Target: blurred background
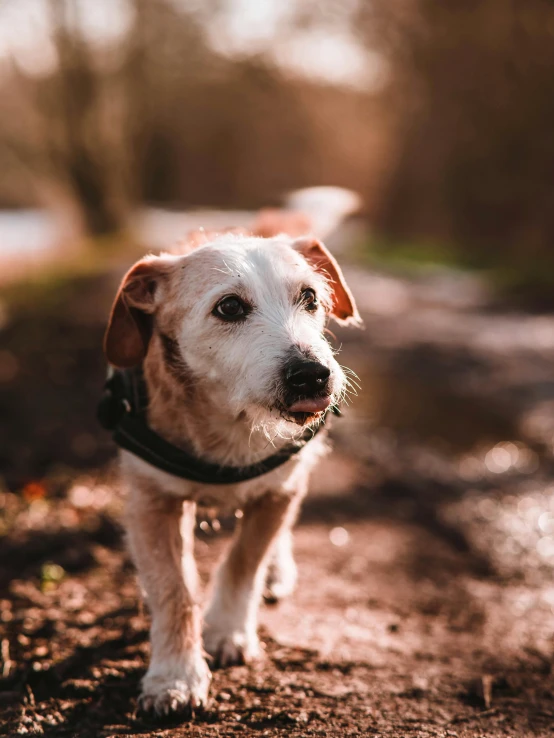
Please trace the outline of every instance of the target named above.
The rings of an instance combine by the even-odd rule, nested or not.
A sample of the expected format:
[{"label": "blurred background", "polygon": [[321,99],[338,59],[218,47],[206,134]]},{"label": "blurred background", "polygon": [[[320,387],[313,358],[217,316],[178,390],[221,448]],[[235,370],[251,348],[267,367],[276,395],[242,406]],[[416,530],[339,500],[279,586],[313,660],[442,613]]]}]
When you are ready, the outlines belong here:
[{"label": "blurred background", "polygon": [[[42,598],[41,624],[56,618],[49,609],[77,591],[95,591],[98,612],[115,607],[96,580],[102,567],[131,587],[118,521],[120,502],[111,464],[116,449],[94,418],[106,368],[100,345],[110,304],[122,274],[141,253],[170,245],[194,227],[247,224],[258,207],[280,204],[289,191],[313,185],[337,185],[359,192],[364,206],[328,242],[344,267],[365,321],[365,332],[336,331],[343,361],[359,375],[361,390],[333,430],[335,450],[305,507],[299,531],[299,551],[324,546],[316,580],[332,582],[315,596],[309,638],[325,651],[330,621],[344,634],[337,647],[345,660],[359,653],[361,631],[394,662],[395,646],[381,635],[416,614],[402,648],[421,678],[416,689],[433,703],[431,672],[421,675],[421,640],[431,627],[443,652],[464,652],[467,638],[481,645],[458,667],[462,683],[447,692],[457,711],[491,706],[490,685],[519,732],[540,714],[553,715],[552,694],[518,673],[549,679],[554,606],[554,380],[551,373],[554,356],[554,4],[549,0],[197,0],[0,0],[0,553],[0,583],[14,643],[6,674],[13,691],[26,684],[18,659],[56,660],[39,638],[16,639],[36,590]],[[347,614],[332,577],[364,591],[364,603]],[[207,514],[200,522],[198,545],[227,534],[228,525]],[[476,692],[471,678],[493,674]],[[56,693],[46,679],[45,700]],[[130,588],[131,611],[138,600]]]}]

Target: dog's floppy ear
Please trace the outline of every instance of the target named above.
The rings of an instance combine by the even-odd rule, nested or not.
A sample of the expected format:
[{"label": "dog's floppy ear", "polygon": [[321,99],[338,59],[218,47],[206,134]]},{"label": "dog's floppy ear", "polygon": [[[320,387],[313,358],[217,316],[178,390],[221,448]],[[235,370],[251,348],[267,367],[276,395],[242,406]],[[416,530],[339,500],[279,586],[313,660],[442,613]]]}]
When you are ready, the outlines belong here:
[{"label": "dog's floppy ear", "polygon": [[302,237],[292,242],[292,247],[301,254],[314,269],[324,275],[328,281],[332,291],[332,303],[331,314],[339,323],[359,325],[362,323],[354,298],[347,285],[337,261],[320,241],[313,237]]},{"label": "dog's floppy ear", "polygon": [[134,265],[123,278],[114,302],[104,340],[104,352],[111,365],[121,368],[128,368],[139,364],[145,357],[152,332],[153,315],[156,304],[155,296],[161,282],[168,273],[169,261],[161,257],[147,257]]}]

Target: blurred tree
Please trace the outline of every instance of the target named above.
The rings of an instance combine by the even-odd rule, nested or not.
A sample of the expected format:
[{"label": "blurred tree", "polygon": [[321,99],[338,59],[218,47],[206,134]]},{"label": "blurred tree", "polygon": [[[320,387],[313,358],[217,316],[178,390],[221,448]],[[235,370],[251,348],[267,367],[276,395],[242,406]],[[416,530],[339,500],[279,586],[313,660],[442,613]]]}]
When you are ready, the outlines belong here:
[{"label": "blurred tree", "polygon": [[[84,38],[78,15],[78,4],[73,0],[49,0],[53,29],[53,37],[58,59],[57,73],[53,77],[47,93],[39,96],[39,104],[44,105],[45,121],[53,121],[45,127],[51,156],[66,179],[82,209],[87,230],[95,236],[118,230],[122,222],[123,208],[114,178],[117,170],[113,160],[121,162],[121,141],[114,129],[118,122],[118,112],[108,99],[110,82],[97,70],[92,52]],[[56,122],[59,126],[61,136],[55,136]]]},{"label": "blurred tree", "polygon": [[52,190],[63,198],[72,198],[79,206],[85,230],[95,235],[113,232],[122,226],[125,209],[125,190],[123,185],[127,154],[122,128],[122,105],[118,94],[117,75],[111,65],[100,59],[84,37],[79,16],[79,4],[74,0],[48,0],[47,6],[51,40],[55,56],[55,65],[52,72],[45,74],[30,73],[16,60],[12,60],[11,73],[4,81],[4,112],[13,110],[19,113],[16,119],[4,121],[0,138],[0,156],[8,161],[12,170],[23,168],[23,177],[35,194],[29,197],[43,203],[51,201]]},{"label": "blurred tree", "polygon": [[[370,178],[375,183],[387,130],[376,97],[352,88],[327,85],[285,72],[266,54],[229,55],[216,51],[210,34],[217,19],[218,0],[198,9],[166,0],[128,0],[129,21],[116,40],[92,39],[79,12],[83,7],[81,0],[46,0],[50,11],[49,39],[54,49],[55,65],[31,74],[14,59],[11,69],[0,77],[0,158],[13,173],[13,188],[22,204],[47,203],[54,196],[70,197],[80,210],[85,229],[92,234],[108,233],[124,227],[135,207],[144,202],[180,207],[204,205],[253,207],[277,200],[287,189],[308,185],[335,184],[367,191]],[[289,34],[290,23],[305,24],[305,18],[291,19],[281,32]]]},{"label": "blurred tree", "polygon": [[380,48],[390,64],[390,93],[396,112],[396,156],[379,213],[379,225],[385,232],[404,237],[431,237],[465,245],[465,249],[491,260],[507,259],[521,264],[533,254],[549,258],[554,237],[554,187],[551,174],[554,168],[554,74],[554,4],[549,0],[404,0],[395,4],[383,1],[361,4],[357,27],[372,46]]}]

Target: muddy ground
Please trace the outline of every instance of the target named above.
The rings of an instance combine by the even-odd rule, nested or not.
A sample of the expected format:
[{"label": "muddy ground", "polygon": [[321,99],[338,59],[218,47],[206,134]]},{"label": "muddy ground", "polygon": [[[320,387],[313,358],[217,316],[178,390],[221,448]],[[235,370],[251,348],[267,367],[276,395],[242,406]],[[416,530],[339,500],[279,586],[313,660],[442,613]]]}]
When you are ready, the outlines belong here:
[{"label": "muddy ground", "polygon": [[[364,333],[340,332],[341,358],[361,376],[363,390],[333,427],[335,451],[317,473],[296,531],[296,553],[301,578],[294,598],[275,606],[264,605],[260,619],[266,657],[259,664],[214,672],[209,710],[185,724],[153,723],[136,714],[136,697],[148,657],[148,615],[143,608],[118,521],[122,502],[111,464],[113,449],[109,437],[98,430],[93,416],[104,369],[99,349],[104,320],[117,275],[100,275],[38,288],[4,305],[0,347],[0,459],[3,488],[0,506],[0,735],[96,736],[458,736],[462,738],[554,735],[554,676],[552,672],[554,611],[554,529],[553,400],[554,316],[515,312],[492,301],[484,282],[443,271],[415,277],[377,275],[353,268],[348,272],[367,324]],[[197,553],[204,581],[228,540],[233,520],[199,519]]]}]

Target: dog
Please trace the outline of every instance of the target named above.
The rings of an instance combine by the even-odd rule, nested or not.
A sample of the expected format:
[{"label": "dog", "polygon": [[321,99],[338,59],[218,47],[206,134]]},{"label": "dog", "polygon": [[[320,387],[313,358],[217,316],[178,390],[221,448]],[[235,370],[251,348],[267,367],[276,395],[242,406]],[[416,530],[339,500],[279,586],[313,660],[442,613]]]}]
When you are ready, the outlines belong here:
[{"label": "dog", "polygon": [[[211,673],[205,655],[220,667],[248,662],[260,656],[256,616],[265,586],[276,600],[292,592],[296,578],[291,531],[313,467],[326,450],[325,432],[318,432],[331,408],[337,407],[348,391],[349,381],[325,336],[328,317],[347,325],[360,325],[360,315],[338,263],[320,240],[311,234],[312,219],[296,212],[262,211],[252,228],[216,233],[196,231],[176,250],[140,259],[125,275],[116,296],[105,337],[105,353],[112,370],[128,377],[139,366],[148,404],[141,417],[130,412],[132,391],[121,403],[129,425],[120,427],[121,471],[127,494],[125,521],[128,544],[151,615],[151,661],[142,682],[141,709],[158,714],[191,713],[207,705]],[[227,556],[217,570],[210,602],[202,613],[193,548],[196,505],[243,511]],[[175,459],[186,468],[183,474],[172,473]]]}]

